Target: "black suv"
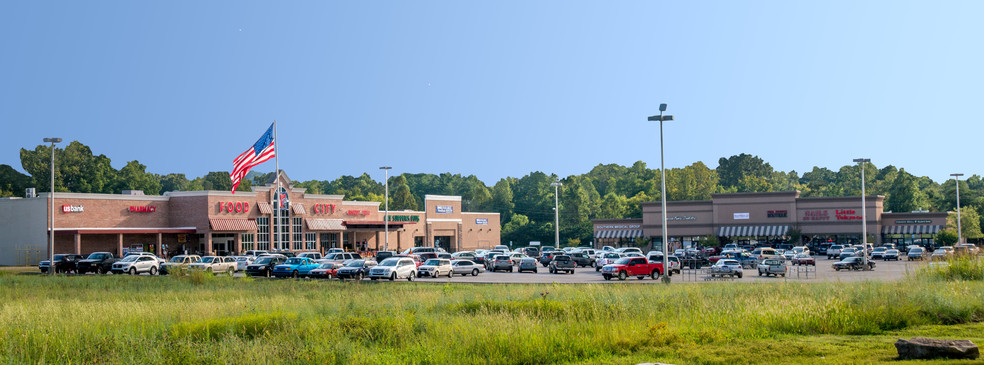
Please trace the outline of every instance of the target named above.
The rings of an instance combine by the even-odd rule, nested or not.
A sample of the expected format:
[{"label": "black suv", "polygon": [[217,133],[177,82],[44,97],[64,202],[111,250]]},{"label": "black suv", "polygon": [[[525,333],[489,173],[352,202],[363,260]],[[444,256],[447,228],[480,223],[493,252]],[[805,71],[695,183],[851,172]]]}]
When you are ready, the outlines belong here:
[{"label": "black suv", "polygon": [[[55,269],[55,273],[64,273],[76,271],[76,265],[79,260],[83,259],[83,255],[73,254],[54,254]],[[39,263],[39,268],[42,273],[47,273],[50,267],[50,260],[44,260]]]},{"label": "black suv", "polygon": [[258,257],[254,262],[246,267],[246,275],[255,276],[271,277],[274,266],[284,263],[287,259],[287,257],[283,255],[278,254],[276,255],[267,255]]},{"label": "black suv", "polygon": [[581,267],[594,266],[594,259],[584,253],[576,252],[568,254],[575,263],[576,265]]},{"label": "black suv", "polygon": [[77,272],[80,274],[84,274],[90,272],[97,274],[102,274],[110,271],[113,263],[115,263],[118,259],[115,255],[109,252],[94,252],[84,259],[77,262]]}]

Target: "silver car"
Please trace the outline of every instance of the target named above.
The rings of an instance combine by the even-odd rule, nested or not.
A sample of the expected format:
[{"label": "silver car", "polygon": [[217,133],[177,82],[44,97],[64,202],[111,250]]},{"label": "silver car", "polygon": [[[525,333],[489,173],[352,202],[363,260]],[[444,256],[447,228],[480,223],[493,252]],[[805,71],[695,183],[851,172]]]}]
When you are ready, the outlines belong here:
[{"label": "silver car", "polygon": [[530,271],[537,274],[537,267],[538,261],[534,258],[527,257],[522,259],[518,267],[518,272],[523,273],[521,272]]},{"label": "silver car", "polygon": [[132,275],[136,275],[145,272],[149,273],[151,275],[157,275],[159,268],[159,263],[156,257],[152,255],[141,254],[127,256],[113,264],[111,270],[114,274],[119,273],[128,273]]},{"label": "silver car", "polygon": [[391,281],[405,278],[409,281],[413,281],[417,276],[417,267],[413,259],[404,257],[395,257],[387,259],[380,263],[369,271],[369,277],[371,280],[384,279],[388,279]]},{"label": "silver car", "polygon": [[736,260],[730,259],[723,259],[716,262],[711,268],[711,277],[720,276],[722,277],[726,275],[733,277],[737,276],[738,278],[742,278],[743,274],[743,268],[740,262]]},{"label": "silver car", "polygon": [[459,274],[463,276],[469,275],[476,276],[480,273],[485,271],[484,266],[476,263],[470,260],[454,260],[452,262],[453,274]]}]

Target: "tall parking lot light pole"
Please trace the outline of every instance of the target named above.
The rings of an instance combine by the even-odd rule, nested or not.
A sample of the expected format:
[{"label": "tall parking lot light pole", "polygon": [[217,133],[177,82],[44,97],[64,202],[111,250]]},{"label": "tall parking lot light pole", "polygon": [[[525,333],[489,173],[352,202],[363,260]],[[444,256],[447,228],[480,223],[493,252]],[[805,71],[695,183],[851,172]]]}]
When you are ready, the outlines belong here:
[{"label": "tall parking lot light pole", "polygon": [[560,248],[559,235],[559,186],[562,186],[562,183],[558,182],[552,183],[550,185],[555,187],[555,248]]},{"label": "tall parking lot light pole", "polygon": [[866,211],[865,186],[864,163],[870,163],[870,159],[866,158],[859,158],[852,161],[858,163],[861,171],[862,188],[861,192],[862,200],[862,242],[863,262],[863,266],[867,269],[868,260],[867,241],[867,229]]},{"label": "tall parking lot light pole", "polygon": [[384,182],[385,190],[384,197],[385,205],[384,222],[385,238],[384,251],[388,251],[388,238],[389,240],[388,231],[388,220],[389,222],[388,213],[388,171],[393,168],[388,166],[383,166],[378,169],[384,170]]},{"label": "tall parking lot light pole", "polygon": [[962,243],[962,236],[961,223],[960,210],[959,177],[964,175],[961,173],[954,173],[949,175],[955,177],[956,187],[956,194],[957,216],[958,230],[957,228],[958,234],[958,243]]},{"label": "tall parking lot light pole", "polygon": [[668,251],[666,199],[665,176],[665,172],[663,148],[663,121],[673,121],[673,115],[662,115],[667,108],[667,104],[663,103],[659,106],[660,115],[647,117],[649,121],[660,121],[660,147],[661,169],[661,211],[662,223],[661,230],[662,234],[663,268],[663,282],[669,284],[670,282],[669,272]]},{"label": "tall parking lot light pole", "polygon": [[44,138],[43,141],[47,143],[51,143],[51,164],[50,187],[51,189],[49,195],[50,204],[49,217],[49,271],[51,275],[55,275],[54,248],[53,238],[54,234],[53,228],[54,208],[54,159],[55,143],[63,142],[61,138]]}]

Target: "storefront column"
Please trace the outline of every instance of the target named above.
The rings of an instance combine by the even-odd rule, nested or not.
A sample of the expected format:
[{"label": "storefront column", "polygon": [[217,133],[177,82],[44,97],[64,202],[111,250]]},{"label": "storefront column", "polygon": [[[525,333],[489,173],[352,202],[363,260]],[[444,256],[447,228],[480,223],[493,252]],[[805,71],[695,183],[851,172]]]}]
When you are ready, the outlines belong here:
[{"label": "storefront column", "polygon": [[123,235],[124,234],[120,233],[116,235],[118,239],[117,246],[117,255],[122,256],[123,252]]},{"label": "storefront column", "polygon": [[162,246],[162,233],[158,233],[156,241],[157,241],[155,250],[158,257],[163,257],[162,255],[163,251]]},{"label": "storefront column", "polygon": [[339,239],[338,244],[344,251],[345,233],[344,231],[340,231],[339,234]]},{"label": "storefront column", "polygon": [[381,232],[379,232],[377,231],[375,235],[375,251],[379,251],[379,247],[380,241]]},{"label": "storefront column", "polygon": [[322,248],[321,247],[321,240],[320,240],[322,233],[320,232],[316,232],[315,235],[316,240],[315,241],[315,250],[318,252],[323,252]]},{"label": "storefront column", "polygon": [[206,239],[205,246],[205,252],[203,256],[208,256],[213,255],[213,242],[211,232],[209,232],[205,234],[205,241]]},{"label": "storefront column", "polygon": [[237,255],[241,255],[242,251],[242,234],[241,232],[237,232],[234,237],[234,253]]},{"label": "storefront column", "polygon": [[426,240],[424,244],[424,247],[434,247],[434,245],[432,233],[432,224],[431,222],[427,222],[425,228]]},{"label": "storefront column", "polygon": [[398,233],[397,234],[397,246],[395,251],[397,252],[401,252],[402,249],[401,244],[402,239],[401,239],[403,235]]},{"label": "storefront column", "polygon": [[81,234],[77,232],[74,236],[75,255],[76,254],[81,254]]},{"label": "storefront column", "polygon": [[454,252],[461,251],[462,238],[463,230],[463,226],[462,222],[458,222],[458,226],[456,237],[456,247],[451,251]]}]

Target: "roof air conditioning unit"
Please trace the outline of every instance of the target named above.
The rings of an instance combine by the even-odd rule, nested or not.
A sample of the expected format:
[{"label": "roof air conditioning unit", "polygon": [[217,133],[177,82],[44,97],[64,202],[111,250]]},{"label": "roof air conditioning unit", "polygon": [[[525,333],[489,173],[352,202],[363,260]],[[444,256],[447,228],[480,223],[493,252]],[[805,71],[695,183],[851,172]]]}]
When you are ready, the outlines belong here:
[{"label": "roof air conditioning unit", "polygon": [[36,196],[36,189],[34,188],[26,188],[25,191],[25,197],[28,198],[35,198]]}]

